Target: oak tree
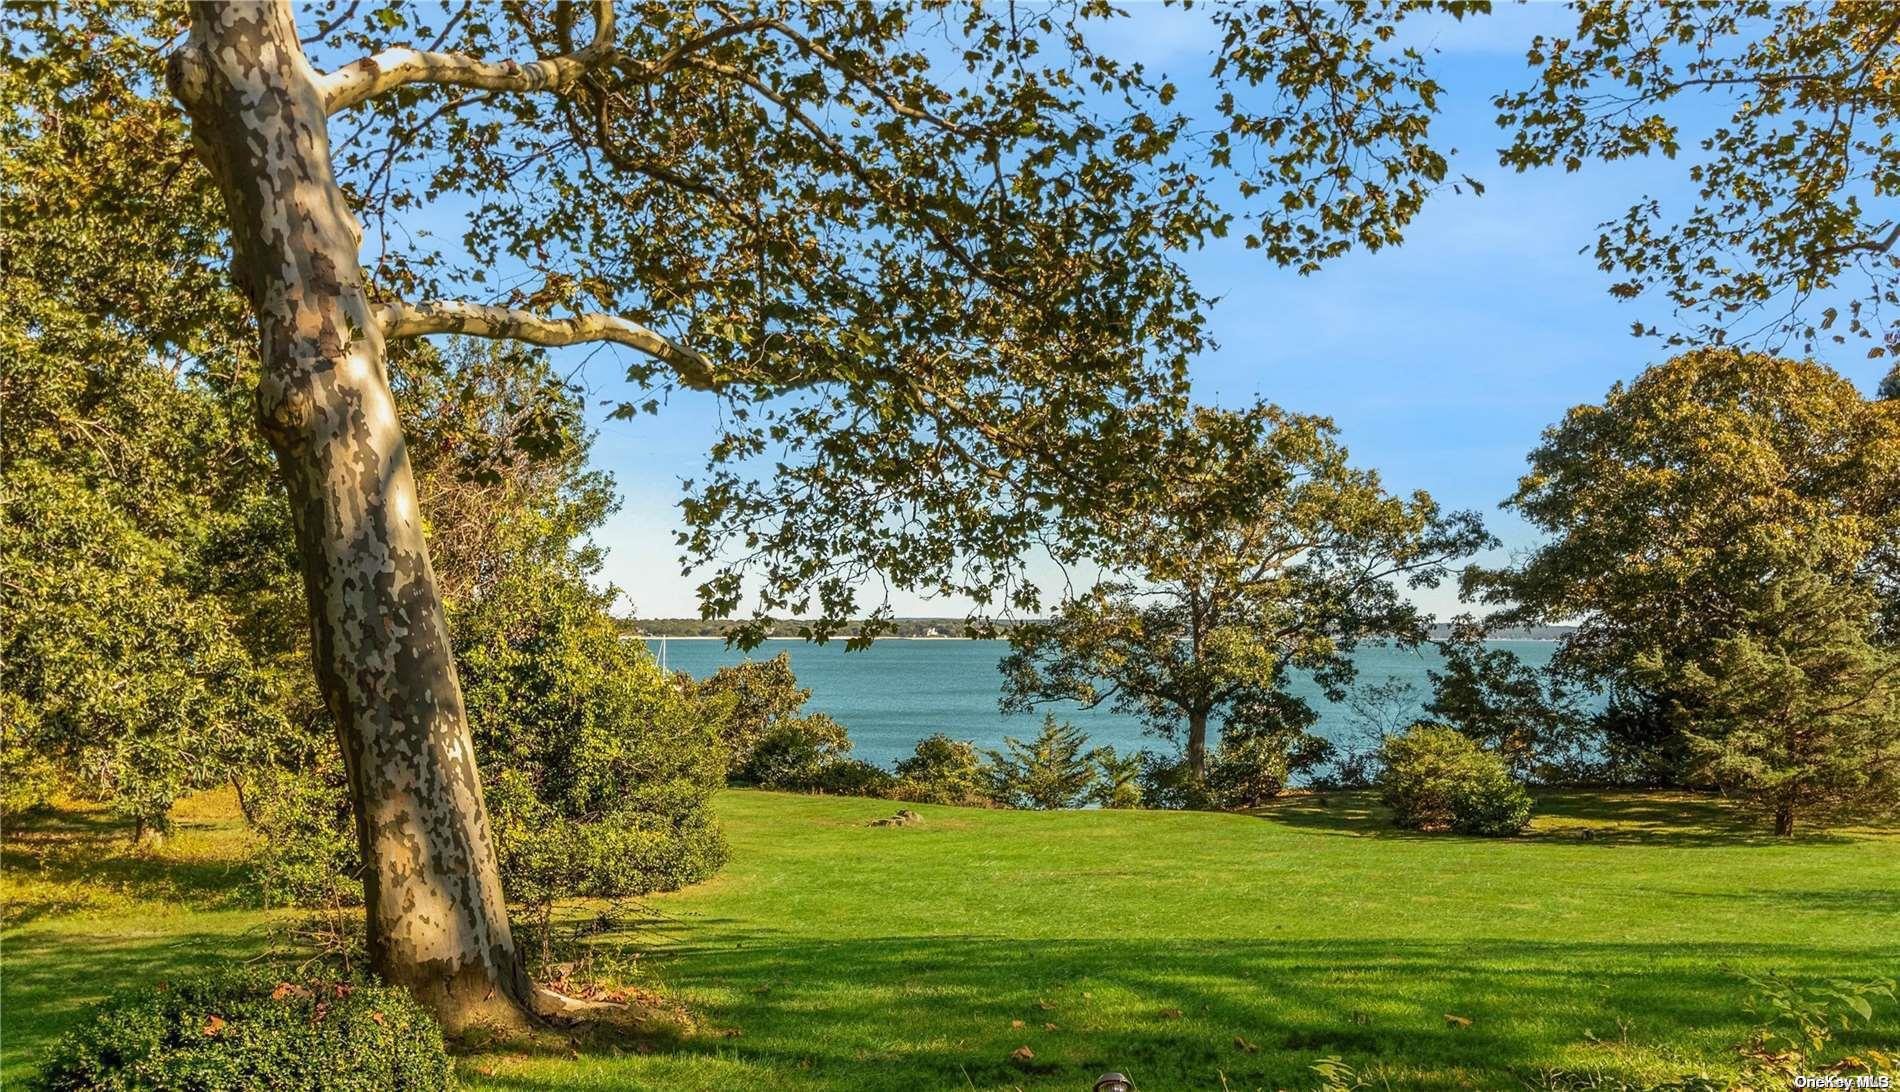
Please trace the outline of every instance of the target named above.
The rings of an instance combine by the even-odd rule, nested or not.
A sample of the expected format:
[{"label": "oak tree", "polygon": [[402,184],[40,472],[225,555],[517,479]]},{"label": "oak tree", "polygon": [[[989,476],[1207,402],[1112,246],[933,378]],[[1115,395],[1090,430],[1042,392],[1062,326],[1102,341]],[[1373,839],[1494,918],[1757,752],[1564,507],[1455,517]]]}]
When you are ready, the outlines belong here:
[{"label": "oak tree", "polygon": [[1846,587],[1893,589],[1900,534],[1900,417],[1894,402],[1867,400],[1851,383],[1821,364],[1729,349],[1689,352],[1610,389],[1603,403],[1574,407],[1530,455],[1530,469],[1507,504],[1552,537],[1508,569],[1468,573],[1467,589],[1503,609],[1490,620],[1499,625],[1575,622],[1579,628],[1565,639],[1553,664],[1567,675],[1607,688],[1619,701],[1682,709],[1692,723],[1696,689],[1682,686],[1692,665],[1707,665],[1720,642],[1739,638],[1759,589],[1805,574]]},{"label": "oak tree", "polygon": [[1095,556],[1112,577],[1060,603],[1048,620],[1025,622],[1009,631],[1013,651],[1003,662],[1006,710],[1067,700],[1138,716],[1151,731],[1182,744],[1193,777],[1206,774],[1210,726],[1229,734],[1271,735],[1294,750],[1316,715],[1285,687],[1291,670],[1309,671],[1328,693],[1341,695],[1355,674],[1349,654],[1364,640],[1387,640],[1413,646],[1424,639],[1426,621],[1403,589],[1436,586],[1453,563],[1491,542],[1473,513],[1443,513],[1427,493],[1393,496],[1375,472],[1353,467],[1330,421],[1258,404],[1241,412],[1202,408],[1164,443],[1153,470],[1163,484],[1130,507],[1097,511],[1103,539]]}]

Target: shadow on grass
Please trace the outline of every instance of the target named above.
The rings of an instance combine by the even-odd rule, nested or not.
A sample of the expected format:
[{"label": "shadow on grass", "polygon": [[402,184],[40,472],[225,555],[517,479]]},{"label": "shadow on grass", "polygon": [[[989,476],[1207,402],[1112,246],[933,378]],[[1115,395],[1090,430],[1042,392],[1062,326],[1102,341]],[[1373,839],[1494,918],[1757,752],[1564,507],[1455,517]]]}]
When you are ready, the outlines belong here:
[{"label": "shadow on grass", "polygon": [[1895,932],[1900,934],[1900,891],[1870,887],[1845,887],[1841,888],[1798,888],[1769,891],[1722,891],[1657,889],[1655,894],[1700,899],[1712,899],[1765,905],[1788,910],[1850,913],[1857,916],[1887,914],[1894,915]]},{"label": "shadow on grass", "polygon": [[[581,1036],[578,1055],[565,1047],[527,1053],[555,1062],[572,1059],[630,1068],[601,1087],[661,1087],[642,1066],[741,1065],[776,1075],[766,1087],[927,1088],[1085,1088],[1098,1073],[1116,1068],[1155,1088],[1308,1088],[1317,1083],[1308,1068],[1317,1058],[1336,1054],[1405,1088],[1516,1087],[1516,1077],[1562,1061],[1554,1053],[1622,1025],[1642,1049],[1720,1067],[1745,1028],[1742,984],[1721,966],[1850,976],[1900,964],[1900,946],[1889,944],[1853,953],[1785,945],[1565,944],[1488,939],[1441,943],[1360,941],[1187,943],[1106,939],[1025,941],[985,936],[900,936],[832,942],[746,937],[714,933],[659,954],[663,977],[674,987],[708,999],[695,1008],[707,1029],[694,1038],[639,1047],[621,1036]],[[245,936],[203,932],[77,944],[72,936],[33,932],[8,939],[6,1084],[23,1078],[90,1001],[109,990],[207,970],[248,953]],[[481,1079],[482,1086],[527,1091],[569,1087],[569,1079],[537,1069]],[[1900,1025],[1886,1010],[1879,1025],[1843,1036],[1844,1050],[1891,1041]],[[1033,1047],[1034,1061],[1014,1064],[1008,1056],[1019,1044]],[[1620,1058],[1611,1050],[1599,1061],[1614,1071]],[[1453,1027],[1447,1012],[1472,1021]]]},{"label": "shadow on grass", "polygon": [[[1851,975],[1841,952],[1785,946],[1646,944],[1562,944],[1495,940],[1443,943],[1355,941],[1186,943],[1103,940],[1021,941],[973,935],[895,937],[833,942],[709,944],[665,952],[662,973],[673,986],[719,998],[698,1008],[710,1030],[675,1047],[681,1054],[740,1061],[821,1085],[855,1088],[1086,1087],[1100,1072],[1119,1068],[1151,1088],[1313,1087],[1312,1061],[1338,1054],[1360,1069],[1384,1068],[1397,1088],[1516,1087],[1516,1078],[1565,1061],[1555,1054],[1568,1047],[1590,1048],[1591,1030],[1613,1035],[1620,1022],[1647,1048],[1723,1066],[1744,1033],[1744,985],[1721,966]],[[561,1082],[514,1074],[486,1083],[516,1089],[556,1088]],[[1900,964],[1900,946],[1857,952],[1846,962]],[[1878,1028],[1848,1035],[1844,1048],[1884,1041]],[[1031,1046],[1035,1060],[1016,1064],[1008,1055],[1019,1045]],[[1888,1012],[1884,1036],[1900,1027]]]},{"label": "shadow on grass", "polygon": [[[1849,835],[1816,831],[1785,838],[1775,836],[1760,819],[1732,801],[1706,794],[1577,790],[1546,790],[1536,793],[1532,825],[1520,838],[1604,845],[1637,844],[1683,847],[1756,845],[1769,846],[1843,844],[1856,840]],[[1402,839],[1442,839],[1459,836],[1403,830],[1392,826],[1389,813],[1373,790],[1355,790],[1284,797],[1249,813],[1307,831],[1348,836]]]},{"label": "shadow on grass", "polygon": [[[86,909],[116,891],[135,892],[140,899],[156,898],[206,910],[245,908],[255,903],[242,850],[235,840],[184,847],[179,839],[142,847],[131,840],[131,826],[100,812],[60,810],[32,814],[11,825],[0,848],[0,866],[10,882],[11,897],[0,915],[0,925],[13,929],[41,919]],[[178,825],[182,837],[220,838],[231,824],[182,821]]]}]

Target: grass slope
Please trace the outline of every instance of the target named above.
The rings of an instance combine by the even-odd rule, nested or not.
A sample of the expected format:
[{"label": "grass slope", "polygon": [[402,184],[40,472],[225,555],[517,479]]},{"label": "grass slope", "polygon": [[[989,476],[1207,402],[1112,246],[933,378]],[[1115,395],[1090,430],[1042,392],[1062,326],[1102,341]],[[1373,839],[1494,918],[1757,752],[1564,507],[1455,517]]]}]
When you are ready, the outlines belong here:
[{"label": "grass slope", "polygon": [[[1499,841],[1394,833],[1361,797],[1288,801],[1257,816],[1162,813],[1024,813],[924,807],[921,825],[870,829],[889,802],[731,791],[720,798],[734,863],[711,883],[654,901],[669,919],[641,964],[669,995],[687,1003],[707,1030],[659,1053],[485,1054],[464,1059],[461,1074],[476,1089],[1085,1089],[1103,1069],[1128,1071],[1144,1089],[1314,1088],[1313,1060],[1335,1054],[1391,1088],[1514,1088],[1541,1067],[1598,1068],[1640,1078],[1724,1070],[1747,1026],[1742,987],[1723,967],[1860,978],[1900,971],[1900,837],[1870,830],[1777,843],[1702,797],[1547,795],[1529,837]],[[235,863],[244,839],[233,820],[207,808],[158,859],[99,852],[80,815],[7,839],[0,1083],[12,1086],[83,1001],[119,983],[149,979],[258,949],[264,915],[244,909]],[[1900,1015],[1890,1009],[1847,1045],[1900,1042]],[[1008,1057],[1024,1045],[1035,1054],[1025,1066]]]}]

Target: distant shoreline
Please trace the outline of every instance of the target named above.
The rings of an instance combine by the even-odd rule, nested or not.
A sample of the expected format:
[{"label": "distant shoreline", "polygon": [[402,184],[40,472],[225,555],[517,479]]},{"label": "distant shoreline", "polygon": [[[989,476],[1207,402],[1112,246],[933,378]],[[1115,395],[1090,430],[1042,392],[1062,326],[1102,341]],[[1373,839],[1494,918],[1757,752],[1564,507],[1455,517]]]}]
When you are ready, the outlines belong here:
[{"label": "distant shoreline", "polygon": [[[626,637],[632,639],[682,641],[726,641],[726,637],[714,635],[663,635],[627,634]],[[952,641],[975,640],[1001,640],[1005,638],[975,638],[955,636],[881,636],[874,639],[880,643],[887,641]],[[812,643],[810,639],[796,636],[767,636],[761,640]],[[831,639],[837,641],[848,639],[848,635],[840,635]]]},{"label": "distant shoreline", "polygon": [[[907,617],[881,620],[878,624],[884,631],[875,640],[1005,640],[1017,625],[1041,619],[1013,619],[996,621],[995,637],[971,637],[966,634],[967,619],[948,617]],[[622,633],[651,640],[725,640],[729,633],[748,624],[729,620],[628,617],[615,620]],[[1575,632],[1573,626],[1504,627],[1486,640],[1551,642],[1563,640]],[[770,634],[765,640],[808,641],[795,630],[813,623],[796,619],[780,619],[767,624]],[[1427,626],[1426,641],[1441,642],[1453,636],[1457,628],[1453,623],[1436,622]],[[832,640],[849,640],[863,622],[850,621],[833,627]],[[646,630],[649,625],[658,632]]]},{"label": "distant shoreline", "polygon": [[[901,641],[929,642],[934,641],[1006,641],[1003,637],[921,636],[881,636],[874,639],[877,643]],[[624,639],[633,639],[651,641],[726,641],[727,637],[714,635],[652,635],[635,633],[622,635]],[[1526,637],[1484,638],[1488,642],[1555,643],[1563,639],[1556,637]],[[796,636],[766,636],[762,641],[775,641],[805,643],[814,643],[810,639]],[[831,639],[837,643],[847,639],[847,635],[840,635]]]}]

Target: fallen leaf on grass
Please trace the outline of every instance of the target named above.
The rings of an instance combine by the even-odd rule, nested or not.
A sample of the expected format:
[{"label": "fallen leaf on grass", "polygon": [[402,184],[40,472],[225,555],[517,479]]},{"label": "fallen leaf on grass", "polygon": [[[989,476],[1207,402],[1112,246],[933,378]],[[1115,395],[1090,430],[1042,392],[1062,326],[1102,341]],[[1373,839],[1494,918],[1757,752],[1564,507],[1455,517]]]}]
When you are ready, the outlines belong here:
[{"label": "fallen leaf on grass", "polygon": [[1034,1053],[1028,1045],[1022,1045],[1011,1052],[1009,1056],[1011,1060],[1019,1064],[1029,1062],[1035,1058]]},{"label": "fallen leaf on grass", "polygon": [[1237,1035],[1234,1038],[1234,1044],[1236,1048],[1250,1054],[1256,1053],[1258,1049],[1257,1045],[1250,1043],[1241,1036]]},{"label": "fallen leaf on grass", "polygon": [[1021,1029],[1026,1026],[1025,1021],[1018,1019],[1011,1020],[1011,1029]]},{"label": "fallen leaf on grass", "polygon": [[1460,1028],[1466,1028],[1471,1026],[1474,1021],[1470,1018],[1447,1013],[1443,1016],[1448,1025]]},{"label": "fallen leaf on grass", "polygon": [[214,1037],[219,1034],[226,1025],[226,1021],[221,1017],[214,1014],[209,1016],[203,1030],[203,1034],[208,1037]]},{"label": "fallen leaf on grass", "polygon": [[1054,1023],[1045,1023],[1043,1027],[1045,1031],[1058,1031],[1058,1026]]},{"label": "fallen leaf on grass", "polygon": [[386,1026],[386,1019],[383,1013],[379,1011],[372,1011],[369,1016],[374,1022],[380,1026]]},{"label": "fallen leaf on grass", "polygon": [[1165,1019],[1178,1019],[1182,1018],[1182,1011],[1177,1008],[1165,1008],[1160,1011],[1160,1016]]},{"label": "fallen leaf on grass", "polygon": [[1043,1000],[1038,1000],[1037,1004],[1038,1008],[1047,1011],[1052,1011],[1056,1009],[1057,1005]]}]

